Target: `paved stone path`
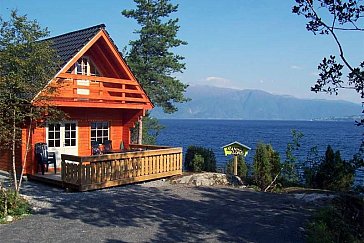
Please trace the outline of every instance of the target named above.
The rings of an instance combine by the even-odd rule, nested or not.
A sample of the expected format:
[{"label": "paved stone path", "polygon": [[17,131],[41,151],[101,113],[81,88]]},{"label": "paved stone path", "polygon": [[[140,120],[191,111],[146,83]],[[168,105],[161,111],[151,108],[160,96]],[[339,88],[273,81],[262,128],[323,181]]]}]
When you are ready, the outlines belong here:
[{"label": "paved stone path", "polygon": [[157,181],[144,184],[126,186],[83,193],[67,192],[63,190],[32,182],[25,182],[22,192],[33,203],[35,211],[32,215],[7,225],[0,225],[0,242],[141,242],[304,242],[304,233],[302,229],[311,213],[312,205],[294,198],[293,195],[250,192],[241,189],[209,187],[190,187],[182,185],[171,185],[167,182]]}]

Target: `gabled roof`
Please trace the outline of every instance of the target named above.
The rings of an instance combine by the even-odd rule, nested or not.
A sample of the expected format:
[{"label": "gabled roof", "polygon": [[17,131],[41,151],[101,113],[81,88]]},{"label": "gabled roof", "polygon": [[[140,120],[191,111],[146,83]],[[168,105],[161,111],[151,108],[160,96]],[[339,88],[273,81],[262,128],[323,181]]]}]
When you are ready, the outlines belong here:
[{"label": "gabled roof", "polygon": [[221,147],[221,148],[228,147],[233,145],[237,145],[242,147],[248,150],[251,150],[251,148],[239,142],[235,141],[233,142],[228,144]]},{"label": "gabled roof", "polygon": [[51,48],[55,49],[62,63],[61,64],[62,67],[74,56],[102,29],[106,29],[104,23],[99,25],[93,26],[88,28],[75,31],[54,37],[43,40],[46,41],[51,41]]},{"label": "gabled roof", "polygon": [[[147,94],[130,69],[123,58],[117,47],[105,29],[105,25],[102,24],[68,33],[47,39],[41,41],[51,41],[50,45],[56,52],[61,62],[60,70],[48,84],[61,80],[62,84],[59,88],[63,90],[56,95],[53,94],[52,104],[62,106],[105,107],[105,101],[111,109],[113,107],[117,108],[151,109],[153,105]],[[97,57],[93,61],[98,61],[100,66],[109,67],[109,70],[99,77],[93,77],[93,81],[104,83],[100,86],[84,87],[77,87],[80,85],[71,80],[89,80],[88,76],[73,73],[68,71],[86,52],[91,58],[93,54],[100,56],[100,61]],[[34,102],[42,92],[41,90],[33,100]]]}]

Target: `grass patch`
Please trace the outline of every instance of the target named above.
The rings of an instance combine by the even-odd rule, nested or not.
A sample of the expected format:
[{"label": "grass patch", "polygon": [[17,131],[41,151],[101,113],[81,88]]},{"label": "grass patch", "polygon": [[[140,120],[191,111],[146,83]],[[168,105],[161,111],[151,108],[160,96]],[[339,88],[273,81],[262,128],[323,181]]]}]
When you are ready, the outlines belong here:
[{"label": "grass patch", "polygon": [[0,223],[6,223],[5,221],[5,217],[7,216],[11,216],[15,218],[16,219],[22,217],[22,216],[30,213],[31,211],[29,203],[22,197],[16,194],[14,190],[1,188],[0,193]]}]

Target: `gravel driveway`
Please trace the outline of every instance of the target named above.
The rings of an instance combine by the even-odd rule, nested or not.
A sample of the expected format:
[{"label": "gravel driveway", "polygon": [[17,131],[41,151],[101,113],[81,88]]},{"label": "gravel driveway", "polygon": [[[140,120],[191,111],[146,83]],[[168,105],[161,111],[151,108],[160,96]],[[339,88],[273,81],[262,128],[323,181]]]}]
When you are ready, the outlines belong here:
[{"label": "gravel driveway", "polygon": [[296,242],[304,242],[304,235],[303,228],[312,212],[309,208],[313,206],[286,194],[274,194],[245,191],[241,189],[209,187],[191,187],[183,185],[172,185],[168,182],[155,181],[143,184],[139,184],[81,193],[70,193],[60,189],[33,182],[25,182],[22,192],[33,203],[35,212],[30,216],[7,225],[0,225],[0,242],[148,242]]}]

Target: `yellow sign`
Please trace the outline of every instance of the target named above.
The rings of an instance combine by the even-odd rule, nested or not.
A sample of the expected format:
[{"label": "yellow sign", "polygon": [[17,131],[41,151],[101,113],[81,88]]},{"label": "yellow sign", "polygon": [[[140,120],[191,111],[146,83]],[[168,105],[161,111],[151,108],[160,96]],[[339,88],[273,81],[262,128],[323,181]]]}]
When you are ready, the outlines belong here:
[{"label": "yellow sign", "polygon": [[245,145],[235,141],[235,142],[229,144],[222,147],[224,150],[224,152],[225,156],[230,155],[241,155],[246,156],[248,152],[251,148]]}]

